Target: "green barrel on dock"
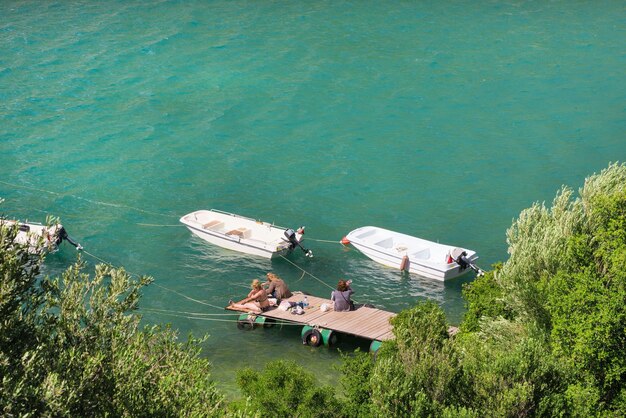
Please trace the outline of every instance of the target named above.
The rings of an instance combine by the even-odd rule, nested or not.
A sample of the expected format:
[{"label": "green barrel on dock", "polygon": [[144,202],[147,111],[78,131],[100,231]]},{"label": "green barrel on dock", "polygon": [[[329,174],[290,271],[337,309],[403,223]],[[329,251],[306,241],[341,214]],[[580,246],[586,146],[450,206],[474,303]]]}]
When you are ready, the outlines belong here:
[{"label": "green barrel on dock", "polygon": [[369,348],[370,353],[376,353],[381,346],[382,344],[382,342],[377,340],[372,340],[371,344],[370,345],[370,350]]},{"label": "green barrel on dock", "polygon": [[336,334],[331,330],[325,329],[321,329],[315,328],[307,325],[303,327],[301,334],[303,344],[305,344],[316,347],[323,343],[326,347],[331,347],[335,344],[337,339]]},{"label": "green barrel on dock", "polygon": [[244,314],[239,315],[237,323],[237,328],[244,330],[251,330],[258,326],[263,326],[267,327],[270,325],[266,317],[262,316],[254,316],[246,313],[242,313]]}]

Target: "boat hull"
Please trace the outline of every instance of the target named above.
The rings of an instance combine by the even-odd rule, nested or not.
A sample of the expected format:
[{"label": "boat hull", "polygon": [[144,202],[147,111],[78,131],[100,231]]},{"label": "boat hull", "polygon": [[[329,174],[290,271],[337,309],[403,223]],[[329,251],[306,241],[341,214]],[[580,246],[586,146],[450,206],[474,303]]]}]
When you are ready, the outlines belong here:
[{"label": "boat hull", "polygon": [[[447,255],[456,247],[437,243],[376,227],[363,227],[350,232],[346,237],[354,247],[370,259],[386,266],[398,269],[404,269],[409,272],[424,277],[441,281],[453,279],[468,273],[471,269],[462,267],[455,262],[447,263]],[[473,262],[479,258],[474,251],[466,250],[469,260]],[[426,258],[425,254],[431,255]]]},{"label": "boat hull", "polygon": [[220,235],[200,230],[198,228],[187,226],[187,227],[193,234],[206,241],[212,244],[231,250],[266,258],[272,258],[281,255],[287,254],[290,250],[272,251],[268,249],[257,246],[250,245],[237,238]]},{"label": "boat hull", "polygon": [[[287,229],[267,223],[216,210],[200,210],[183,216],[180,220],[192,233],[205,241],[223,248],[269,259],[289,253],[292,248],[284,234]],[[302,238],[302,234],[295,234],[299,242]]]},{"label": "boat hull", "polygon": [[58,224],[49,226],[38,223],[30,222],[22,222],[2,219],[0,222],[0,227],[15,227],[17,223],[18,231],[14,240],[15,243],[28,246],[28,251],[33,254],[39,253],[40,251],[49,252],[55,252],[58,248],[58,244],[62,241],[60,234],[63,225]]}]

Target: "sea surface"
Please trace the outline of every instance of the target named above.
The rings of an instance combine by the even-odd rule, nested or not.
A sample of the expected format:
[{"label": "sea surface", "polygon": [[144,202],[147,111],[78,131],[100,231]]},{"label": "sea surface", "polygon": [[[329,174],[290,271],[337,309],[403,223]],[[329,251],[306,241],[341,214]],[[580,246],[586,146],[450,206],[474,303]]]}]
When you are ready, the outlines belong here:
[{"label": "sea surface", "polygon": [[[626,161],[626,3],[618,1],[146,1],[4,1],[0,2],[0,199],[0,213],[7,217],[43,222],[49,214],[59,217],[71,235],[84,246],[90,269],[101,260],[124,267],[131,273],[152,275],[156,281],[144,291],[140,306],[146,324],[171,323],[183,338],[209,334],[202,353],[214,363],[213,375],[223,392],[236,397],[235,370],[248,366],[258,368],[271,359],[291,359],[315,372],[320,382],[336,385],[339,350],[302,346],[296,326],[240,332],[222,306],[247,294],[249,282],[271,270],[282,276],[293,289],[327,297],[339,278],[352,278],[357,300],[397,312],[427,298],[441,304],[452,324],[459,324],[465,307],[460,290],[473,274],[445,284],[404,274],[376,264],[338,241],[352,229],[370,224],[478,251],[483,269],[507,258],[506,230],[519,212],[536,201],[549,203],[563,184],[578,190],[586,177],[615,161]],[[213,247],[190,234],[177,220],[193,210],[215,208],[294,228],[305,224],[312,260],[297,251],[286,259],[264,260]],[[66,243],[46,261],[46,274],[58,275],[76,259],[76,251]],[[368,348],[368,343],[346,337],[339,347],[345,351]]]}]

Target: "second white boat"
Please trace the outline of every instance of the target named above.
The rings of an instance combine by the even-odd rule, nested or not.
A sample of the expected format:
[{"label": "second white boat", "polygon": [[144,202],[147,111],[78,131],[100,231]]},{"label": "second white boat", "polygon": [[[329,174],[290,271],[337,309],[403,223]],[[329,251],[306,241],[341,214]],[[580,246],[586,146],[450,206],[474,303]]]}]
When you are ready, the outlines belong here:
[{"label": "second white boat", "polygon": [[188,214],[180,218],[181,222],[194,234],[208,242],[225,248],[253,255],[269,258],[279,255],[284,255],[299,246],[308,257],[313,257],[312,252],[304,248],[301,243],[304,232],[304,227],[300,227],[297,231],[234,214],[212,209],[210,210],[199,210]]},{"label": "second white boat", "polygon": [[438,243],[408,235],[373,226],[365,226],[352,231],[345,237],[352,245],[369,258],[384,265],[408,271],[424,277],[443,281],[458,277],[466,273],[471,269],[481,275],[483,271],[474,264],[478,258],[475,251]]}]

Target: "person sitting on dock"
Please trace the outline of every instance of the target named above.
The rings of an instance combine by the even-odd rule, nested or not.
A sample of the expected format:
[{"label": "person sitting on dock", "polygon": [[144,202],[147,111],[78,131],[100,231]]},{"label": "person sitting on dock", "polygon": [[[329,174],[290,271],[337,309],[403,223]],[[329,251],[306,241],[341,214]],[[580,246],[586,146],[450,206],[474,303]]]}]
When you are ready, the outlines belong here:
[{"label": "person sitting on dock", "polygon": [[268,282],[264,283],[270,286],[266,289],[266,293],[276,298],[279,303],[281,299],[286,299],[292,296],[292,294],[289,289],[286,283],[274,273],[268,272],[267,276]]},{"label": "person sitting on dock", "polygon": [[342,279],[338,282],[337,290],[332,291],[331,296],[331,300],[334,301],[334,311],[348,311],[353,310],[353,303],[350,297],[352,293],[354,293],[350,286],[352,282],[351,280],[346,281]]},{"label": "person sitting on dock", "polygon": [[267,310],[270,306],[266,292],[258,279],[254,279],[251,284],[252,289],[246,298],[237,303],[229,302],[230,306],[238,309],[251,311],[251,312],[259,314]]}]

